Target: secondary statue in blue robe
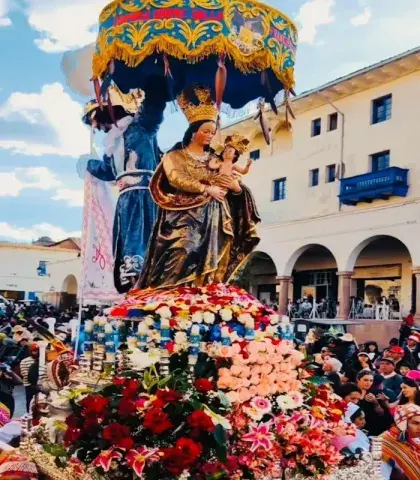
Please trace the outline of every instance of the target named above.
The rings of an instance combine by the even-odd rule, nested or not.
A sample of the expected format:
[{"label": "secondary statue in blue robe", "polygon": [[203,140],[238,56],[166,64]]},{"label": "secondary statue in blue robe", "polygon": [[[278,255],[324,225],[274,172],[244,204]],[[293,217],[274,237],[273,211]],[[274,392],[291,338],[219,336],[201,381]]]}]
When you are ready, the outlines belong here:
[{"label": "secondary statue in blue robe", "polygon": [[156,207],[149,193],[149,182],[160,160],[160,153],[157,141],[158,129],[163,120],[163,114],[166,103],[160,99],[158,94],[145,94],[140,91],[126,95],[122,94],[115,87],[111,87],[112,97],[112,108],[105,104],[101,109],[95,101],[90,102],[86,108],[85,122],[105,132],[103,160],[88,160],[87,170],[98,179],[108,182],[116,182],[119,192],[114,221],[113,234],[114,280],[116,289],[121,293],[127,292],[136,282],[141,273],[148,243],[156,218]]}]

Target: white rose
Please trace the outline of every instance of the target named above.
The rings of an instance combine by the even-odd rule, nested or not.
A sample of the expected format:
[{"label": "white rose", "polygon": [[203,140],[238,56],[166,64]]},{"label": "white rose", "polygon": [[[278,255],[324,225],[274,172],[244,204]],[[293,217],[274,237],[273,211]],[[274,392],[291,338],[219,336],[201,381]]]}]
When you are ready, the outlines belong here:
[{"label": "white rose", "polygon": [[277,331],[277,327],[272,325],[268,325],[270,326],[267,326],[265,331],[268,336],[273,336],[278,333]]},{"label": "white rose", "polygon": [[213,324],[215,320],[215,316],[214,313],[210,312],[204,312],[203,318],[205,323],[208,324]]},{"label": "white rose", "polygon": [[177,322],[178,324],[178,328],[181,330],[187,330],[192,326],[192,322],[186,319],[179,318]]},{"label": "white rose", "polygon": [[163,306],[156,310],[156,314],[158,314],[161,318],[165,319],[169,319],[172,317],[172,313],[169,307],[165,306]]},{"label": "white rose", "polygon": [[144,318],[144,321],[148,327],[149,327],[153,326],[155,322],[153,316],[149,315]]},{"label": "white rose", "polygon": [[270,323],[273,325],[278,325],[276,324],[280,323],[280,319],[279,315],[275,314],[269,316],[270,320]]},{"label": "white rose", "polygon": [[191,318],[192,323],[197,323],[199,324],[203,322],[203,313],[199,311],[198,311],[194,313]]},{"label": "white rose", "polygon": [[228,321],[232,320],[233,316],[233,314],[232,310],[224,308],[219,311],[221,312],[219,312],[223,321]]},{"label": "white rose", "polygon": [[253,317],[249,314],[242,314],[238,316],[238,321],[243,324],[245,325],[248,321],[252,321],[253,319]]},{"label": "white rose", "polygon": [[234,342],[242,340],[241,336],[240,338],[236,331],[232,331],[229,336],[230,336],[231,342]]},{"label": "white rose", "polygon": [[176,332],[175,337],[175,343],[178,344],[182,344],[187,342],[187,336],[185,332]]}]

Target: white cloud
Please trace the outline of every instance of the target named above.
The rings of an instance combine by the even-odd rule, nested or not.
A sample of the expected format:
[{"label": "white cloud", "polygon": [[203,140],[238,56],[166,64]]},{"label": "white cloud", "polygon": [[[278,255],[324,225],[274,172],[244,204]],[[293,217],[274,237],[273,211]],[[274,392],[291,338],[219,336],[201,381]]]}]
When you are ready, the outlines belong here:
[{"label": "white cloud", "polygon": [[28,189],[36,189],[46,191],[53,191],[52,201],[64,201],[70,207],[79,207],[83,206],[84,193],[82,189],[74,189],[64,188],[63,183],[58,178],[56,174],[45,167],[33,167],[31,168],[17,168],[10,172],[0,172],[0,196],[9,196],[16,197],[20,195],[23,190]]},{"label": "white cloud", "polygon": [[109,2],[109,0],[32,0],[26,0],[26,12],[29,23],[33,29],[39,32],[39,38],[35,39],[35,43],[41,50],[52,53],[56,52],[60,52],[84,46],[95,41],[97,33],[97,25],[100,12]]},{"label": "white cloud", "polygon": [[366,7],[363,12],[355,16],[350,19],[351,24],[355,26],[360,26],[365,25],[369,23],[372,17],[372,12],[370,8]]},{"label": "white cloud", "polygon": [[35,156],[48,155],[53,155],[77,157],[90,150],[90,135],[88,130],[81,121],[83,110],[81,105],[71,99],[70,95],[65,92],[63,86],[59,83],[43,85],[40,93],[28,93],[16,92],[11,94],[4,104],[0,106],[0,118],[12,122],[22,121],[30,125],[39,125],[53,131],[48,140],[38,140],[13,138],[0,139],[0,148],[11,150],[11,153]]},{"label": "white cloud", "polygon": [[34,189],[49,190],[59,187],[61,183],[53,172],[49,171],[46,167],[35,167],[31,168],[17,168],[10,172],[0,172],[0,196],[19,196],[23,189]]},{"label": "white cloud", "polygon": [[10,0],[0,0],[0,27],[6,27],[11,25],[12,24],[11,20],[7,15],[9,12],[11,4],[10,5]]},{"label": "white cloud", "polygon": [[83,190],[79,189],[58,188],[56,192],[55,196],[52,197],[53,200],[58,201],[63,201],[67,202],[67,205],[71,207],[82,207],[84,203],[84,194]]},{"label": "white cloud", "polygon": [[54,241],[58,241],[64,238],[73,237],[81,237],[81,231],[72,232],[68,232],[59,227],[46,223],[38,224],[28,228],[20,227],[4,222],[0,222],[0,238],[2,239],[13,240],[23,242],[30,242],[43,236],[47,236],[53,239]]},{"label": "white cloud", "polygon": [[309,0],[301,6],[297,16],[296,15],[296,20],[300,23],[301,27],[299,34],[299,42],[304,43],[315,44],[317,30],[319,26],[329,24],[335,21],[335,18],[330,11],[335,4],[335,0]]}]

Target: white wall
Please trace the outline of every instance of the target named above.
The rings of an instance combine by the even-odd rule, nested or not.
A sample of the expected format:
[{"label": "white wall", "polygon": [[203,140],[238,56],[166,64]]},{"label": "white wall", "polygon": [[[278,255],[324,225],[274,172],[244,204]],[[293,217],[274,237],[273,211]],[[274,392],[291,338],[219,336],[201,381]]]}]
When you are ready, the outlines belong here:
[{"label": "white wall", "polygon": [[78,254],[78,250],[70,250],[32,246],[0,244],[0,290],[32,292],[48,292],[50,288],[50,276],[38,277],[37,270],[40,261],[47,261],[47,273],[50,274],[52,269],[61,271],[65,278],[66,266],[68,260],[76,258]]}]

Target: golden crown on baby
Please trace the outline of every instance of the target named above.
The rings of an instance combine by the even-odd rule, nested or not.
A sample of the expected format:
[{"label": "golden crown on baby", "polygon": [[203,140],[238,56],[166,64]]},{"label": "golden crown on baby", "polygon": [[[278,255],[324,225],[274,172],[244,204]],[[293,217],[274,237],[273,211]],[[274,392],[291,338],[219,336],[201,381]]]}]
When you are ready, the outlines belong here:
[{"label": "golden crown on baby", "polygon": [[198,87],[193,90],[199,102],[198,106],[193,103],[192,102],[183,91],[177,98],[177,102],[190,124],[200,121],[217,121],[219,113],[215,104],[212,98],[210,88]]},{"label": "golden crown on baby", "polygon": [[237,134],[233,134],[226,137],[224,144],[224,147],[232,147],[241,155],[247,151],[249,146],[250,142],[247,138],[241,135]]}]

